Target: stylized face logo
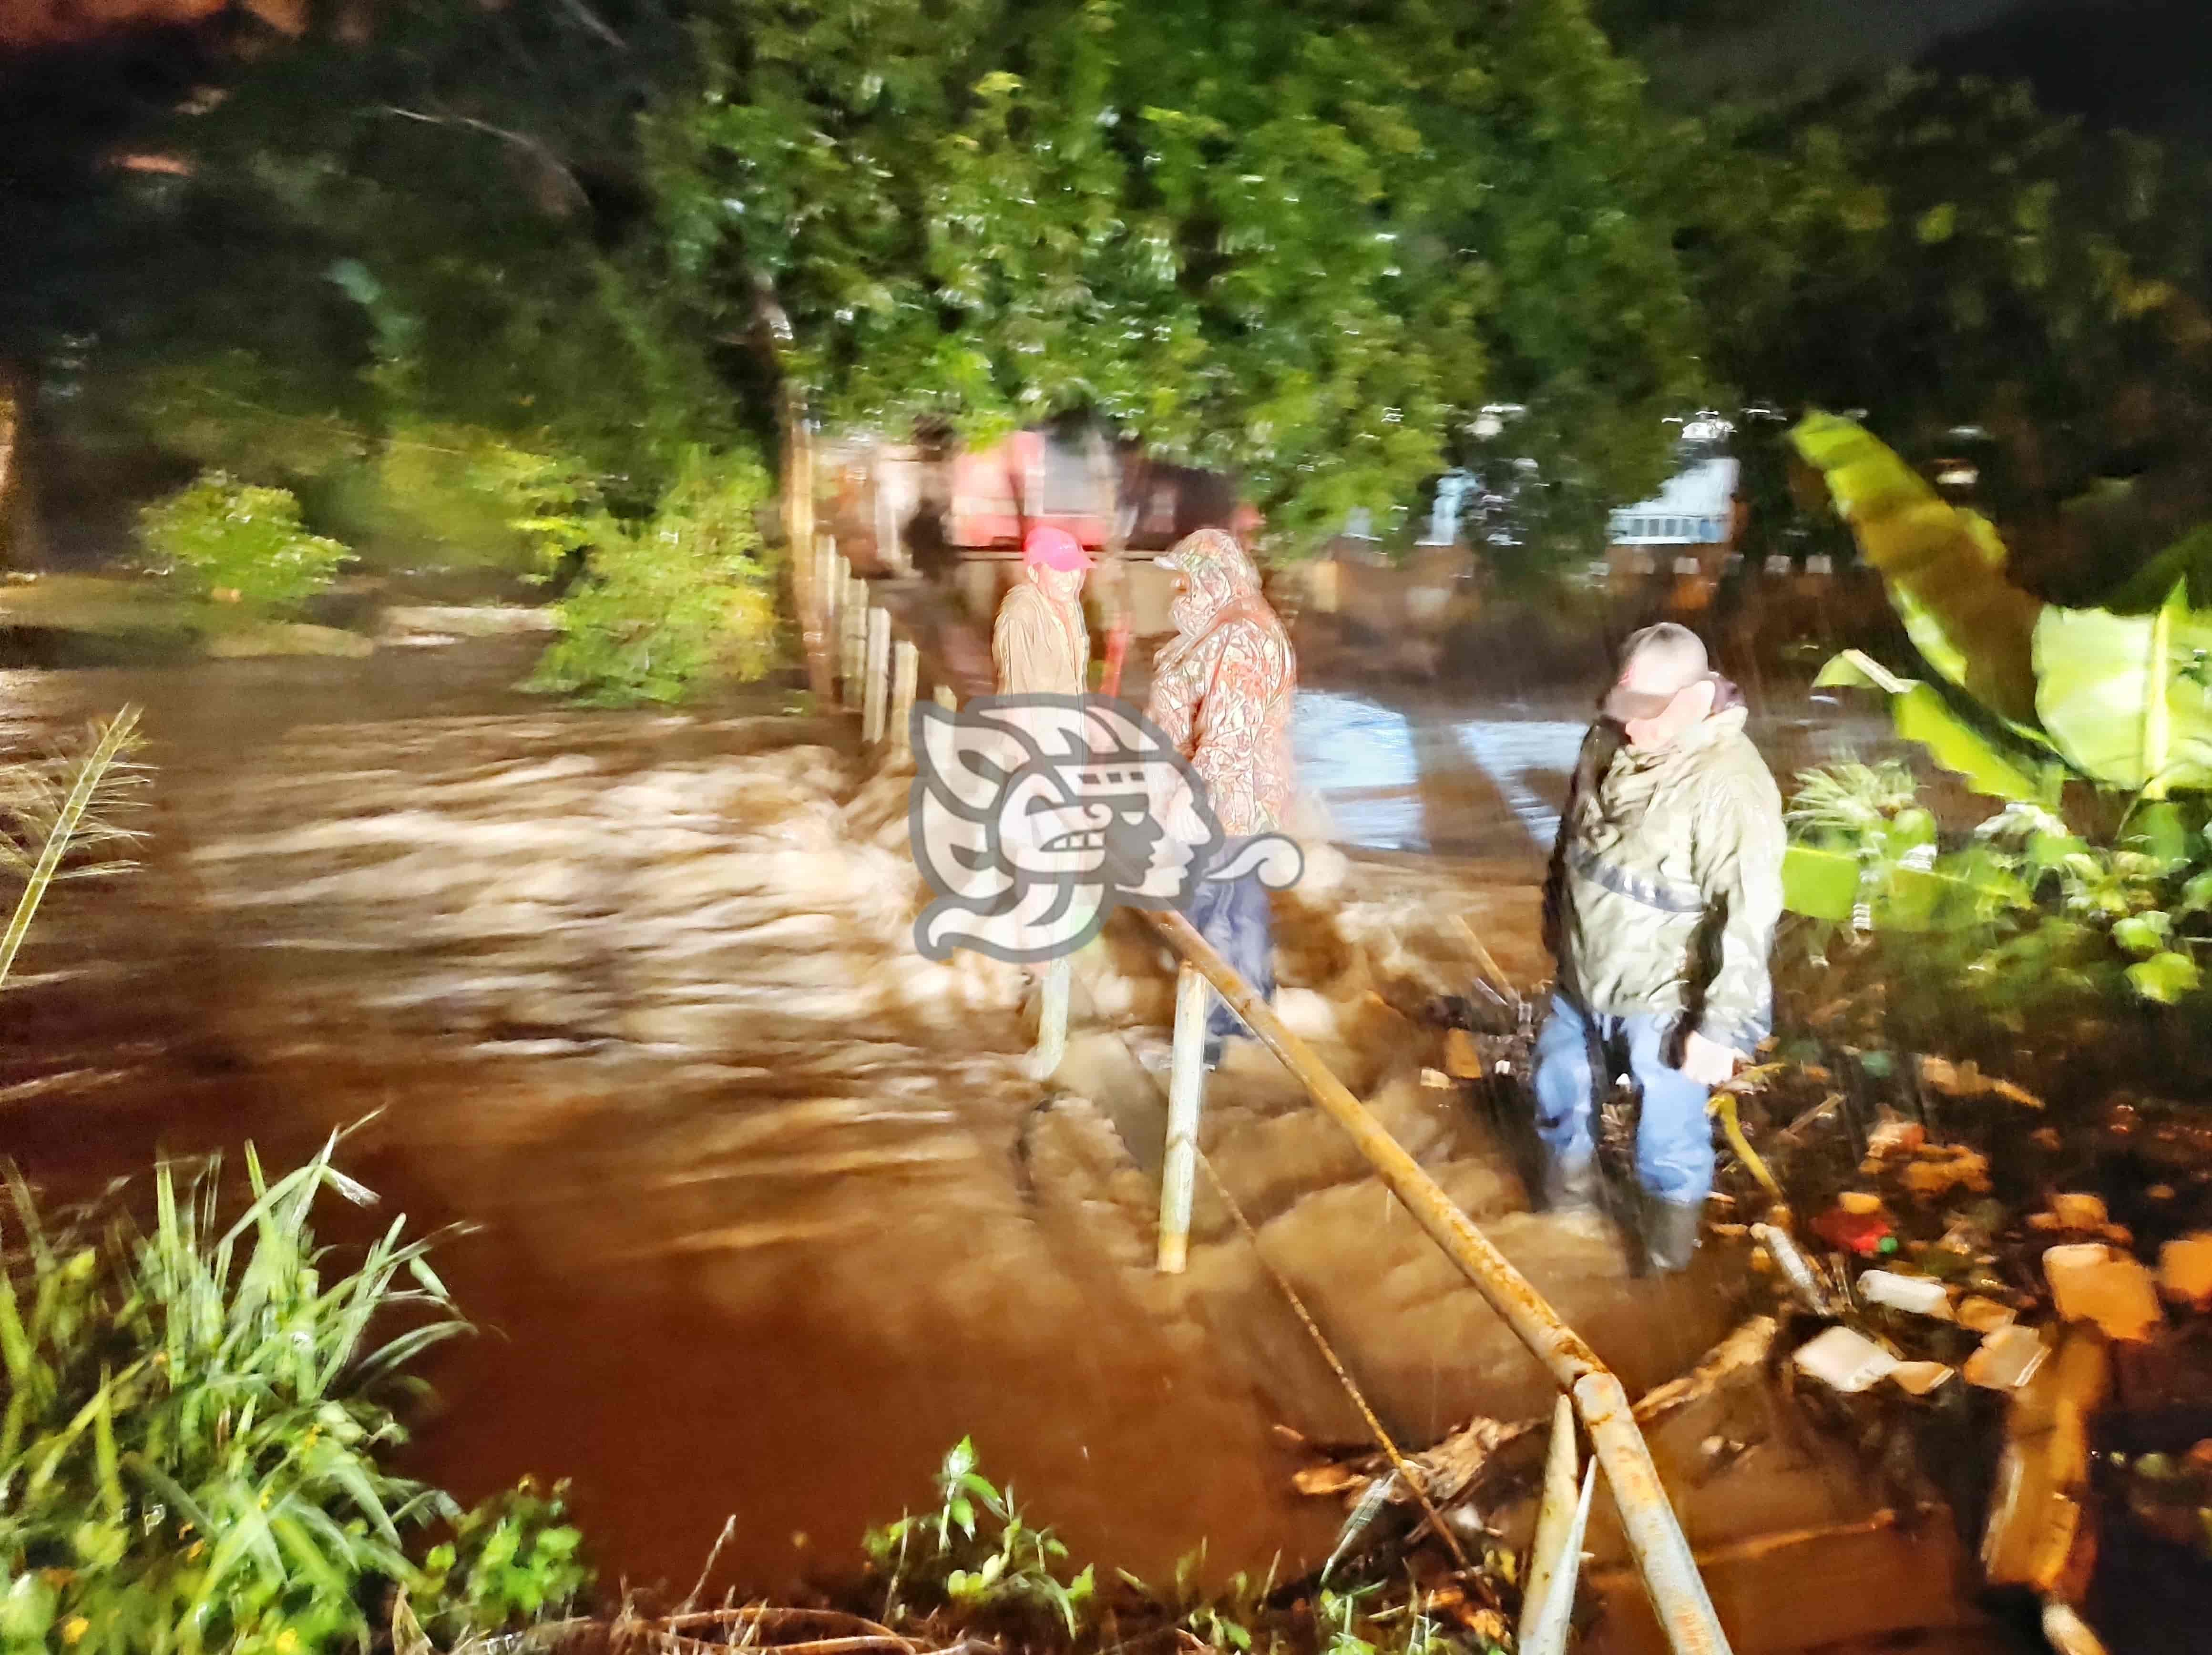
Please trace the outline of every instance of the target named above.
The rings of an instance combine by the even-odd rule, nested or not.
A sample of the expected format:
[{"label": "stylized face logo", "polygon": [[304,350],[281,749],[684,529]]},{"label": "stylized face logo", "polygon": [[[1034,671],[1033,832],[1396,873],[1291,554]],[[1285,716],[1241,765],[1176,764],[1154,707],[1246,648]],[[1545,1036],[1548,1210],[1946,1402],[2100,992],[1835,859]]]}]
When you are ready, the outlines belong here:
[{"label": "stylized face logo", "polygon": [[1101,696],[1025,695],[979,699],[956,714],[928,703],[915,709],[916,773],[909,815],[910,839],[918,865],[936,896],[916,926],[917,946],[927,957],[942,959],[961,946],[1019,964],[1044,961],[1083,947],[1116,904],[1182,909],[1200,877],[1237,876],[1255,870],[1272,888],[1286,888],[1303,868],[1294,845],[1274,835],[1237,858],[1236,873],[1208,867],[1224,837],[1194,773],[1158,730],[1127,704]]}]

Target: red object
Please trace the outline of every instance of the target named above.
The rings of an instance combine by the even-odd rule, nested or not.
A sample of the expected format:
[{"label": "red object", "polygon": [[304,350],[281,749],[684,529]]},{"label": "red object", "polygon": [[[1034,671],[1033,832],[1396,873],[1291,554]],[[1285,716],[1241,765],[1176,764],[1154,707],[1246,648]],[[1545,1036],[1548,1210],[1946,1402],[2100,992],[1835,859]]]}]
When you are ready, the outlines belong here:
[{"label": "red object", "polygon": [[1118,696],[1123,667],[1130,640],[1130,626],[1126,621],[1115,622],[1109,631],[1101,686],[1102,693],[1108,697]]},{"label": "red object", "polygon": [[1883,1251],[1882,1244],[1892,1238],[1893,1228],[1890,1218],[1884,1213],[1853,1214],[1838,1206],[1821,1215],[1812,1225],[1814,1233],[1830,1244],[1864,1258],[1873,1257]]},{"label": "red object", "polygon": [[1023,543],[1023,559],[1026,565],[1041,565],[1056,571],[1073,572],[1088,569],[1092,561],[1073,534],[1055,526],[1039,525],[1029,530]]}]

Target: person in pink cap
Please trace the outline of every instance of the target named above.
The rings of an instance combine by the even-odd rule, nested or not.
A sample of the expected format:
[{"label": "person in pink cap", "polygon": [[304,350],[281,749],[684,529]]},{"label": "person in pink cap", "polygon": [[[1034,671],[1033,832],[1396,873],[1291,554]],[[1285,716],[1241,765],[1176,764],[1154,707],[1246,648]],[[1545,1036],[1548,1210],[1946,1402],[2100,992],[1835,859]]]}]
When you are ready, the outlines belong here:
[{"label": "person in pink cap", "polygon": [[1009,591],[996,615],[992,640],[996,692],[1000,694],[1082,694],[1088,689],[1090,640],[1080,597],[1091,559],[1072,534],[1055,527],[1040,524],[1029,530],[1023,545],[1024,578]]},{"label": "person in pink cap", "polygon": [[[1024,577],[1006,593],[995,618],[993,638],[995,688],[1000,695],[1048,694],[1073,696],[1087,693],[1090,641],[1081,597],[1091,560],[1071,533],[1042,524],[1029,530],[1023,543]],[[1072,961],[1063,955],[1030,970],[1040,987],[1038,1044],[1030,1058],[1031,1071],[1041,1078],[1050,1076],[1064,1055],[1067,1008],[1072,988]]]}]

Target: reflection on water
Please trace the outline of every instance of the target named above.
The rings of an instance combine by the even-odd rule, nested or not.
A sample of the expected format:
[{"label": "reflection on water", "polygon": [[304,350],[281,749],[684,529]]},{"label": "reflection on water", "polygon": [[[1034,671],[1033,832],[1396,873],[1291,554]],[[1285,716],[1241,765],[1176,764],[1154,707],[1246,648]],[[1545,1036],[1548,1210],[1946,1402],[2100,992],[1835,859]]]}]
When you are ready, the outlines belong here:
[{"label": "reflection on water", "polygon": [[1455,725],[1455,733],[1472,757],[1496,785],[1535,845],[1547,852],[1558,834],[1562,800],[1557,794],[1539,793],[1531,779],[1542,776],[1555,784],[1570,776],[1588,724],[1583,722],[1528,721],[1473,722]]},{"label": "reflection on water", "polygon": [[[1587,724],[1537,718],[1459,719],[1448,709],[1399,710],[1358,694],[1310,690],[1301,694],[1295,715],[1294,741],[1302,783],[1317,795],[1340,843],[1395,852],[1459,848],[1474,842],[1502,853],[1548,849],[1557,830],[1562,789]],[[1527,834],[1498,833],[1508,814]]]}]

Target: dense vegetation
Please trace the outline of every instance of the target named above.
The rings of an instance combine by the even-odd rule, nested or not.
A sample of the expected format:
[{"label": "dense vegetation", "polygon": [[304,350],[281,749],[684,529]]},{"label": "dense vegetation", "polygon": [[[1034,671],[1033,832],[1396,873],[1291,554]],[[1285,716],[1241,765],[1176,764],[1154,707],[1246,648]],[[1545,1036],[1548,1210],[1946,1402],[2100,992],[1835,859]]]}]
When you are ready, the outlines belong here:
[{"label": "dense vegetation", "polygon": [[[1407,0],[1340,9],[1104,0],[781,9],[744,0],[646,0],[515,9],[441,0],[373,11],[365,32],[315,9],[298,39],[231,19],[130,120],[62,142],[27,119],[0,322],[0,396],[33,438],[163,455],[172,488],[201,470],[295,494],[306,530],[343,544],[371,574],[451,571],[466,590],[596,570],[546,683],[656,697],[762,668],[776,652],[764,606],[722,603],[720,644],[653,646],[646,611],[607,628],[625,594],[665,615],[637,560],[689,465],[763,463],[785,493],[781,539],[808,534],[811,436],[828,427],[971,436],[1079,414],[1168,456],[1237,472],[1281,555],[1310,549],[1359,507],[1407,531],[1426,481],[1450,465],[1515,478],[1509,563],[1554,569],[1595,550],[1603,508],[1649,490],[1669,463],[1666,421],[1711,399],[1862,409],[1916,461],[1966,452],[2030,583],[2082,600],[2212,511],[2200,441],[2212,368],[2203,165],[2042,115],[2022,91],[1909,76],[1821,92],[1813,103],[1667,114],[1599,27],[1644,50],[1662,20],[1643,3],[1535,0],[1452,14]],[[176,161],[132,172],[98,164],[119,142]],[[1756,9],[1719,0],[1683,17],[1732,27]],[[1753,467],[1761,508],[1781,506],[1779,466]],[[711,667],[640,676],[638,652]],[[731,590],[765,590],[757,561]],[[786,565],[803,601],[811,562]]]}]

